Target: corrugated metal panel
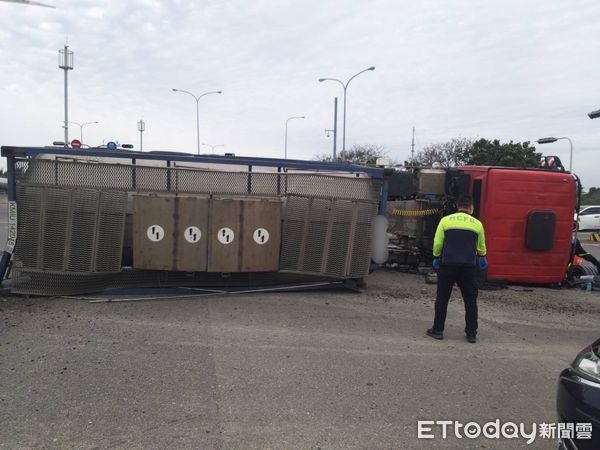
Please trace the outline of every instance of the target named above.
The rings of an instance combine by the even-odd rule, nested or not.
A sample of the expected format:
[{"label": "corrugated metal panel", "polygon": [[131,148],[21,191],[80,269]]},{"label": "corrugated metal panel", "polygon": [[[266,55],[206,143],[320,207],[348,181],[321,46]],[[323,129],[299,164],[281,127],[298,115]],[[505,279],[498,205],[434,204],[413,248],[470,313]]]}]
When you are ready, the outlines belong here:
[{"label": "corrugated metal panel", "polygon": [[297,197],[288,197],[285,212],[280,268],[285,271],[317,274],[340,278],[359,278],[367,275],[370,263],[371,221],[377,213],[377,204],[357,201],[339,200],[331,200]]},{"label": "corrugated metal panel", "polygon": [[[17,200],[19,207],[18,238],[15,250],[12,276],[16,291],[28,292],[29,288],[38,293],[39,287],[34,286],[29,272],[65,273],[89,275],[101,272],[119,272],[121,268],[121,261],[127,193],[122,192],[50,187],[43,188],[18,185],[17,192]],[[46,293],[52,293],[53,286],[49,285]]]}]

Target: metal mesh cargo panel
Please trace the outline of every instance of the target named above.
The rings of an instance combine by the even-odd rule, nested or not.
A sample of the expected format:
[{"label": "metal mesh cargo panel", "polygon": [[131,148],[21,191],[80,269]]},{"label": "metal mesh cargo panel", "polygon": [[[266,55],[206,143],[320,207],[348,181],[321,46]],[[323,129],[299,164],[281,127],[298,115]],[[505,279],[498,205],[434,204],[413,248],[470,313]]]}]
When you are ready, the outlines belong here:
[{"label": "metal mesh cargo panel", "polygon": [[375,203],[334,199],[328,200],[303,197],[288,196],[283,229],[284,239],[282,243],[280,267],[283,271],[319,274],[339,278],[359,278],[368,275],[371,255],[371,221],[378,211]]},{"label": "metal mesh cargo panel", "polygon": [[113,273],[92,273],[70,272],[58,272],[21,268],[17,269],[13,269],[13,279],[12,292],[19,294],[40,295],[69,295],[98,292],[110,288],[119,275],[119,272]]},{"label": "metal mesh cargo panel", "polygon": [[17,183],[48,186],[69,187],[147,192],[195,193],[225,195],[248,195],[269,196],[296,195],[321,198],[334,198],[370,201],[377,201],[381,186],[379,181],[353,176],[337,176],[308,173],[287,173],[232,172],[201,169],[157,167],[137,165],[39,159],[16,162]]},{"label": "metal mesh cargo panel", "polygon": [[[332,215],[329,243],[327,247],[327,256],[324,273],[333,276],[344,276],[348,275],[352,276],[346,266],[352,238],[353,222],[353,203],[346,201],[336,201],[333,205],[331,212]],[[363,275],[362,273],[355,276]]]},{"label": "metal mesh cargo panel", "polygon": [[127,193],[115,191],[101,191],[97,225],[97,236],[96,255],[94,272],[112,272],[120,270],[124,235],[125,215],[127,204]]},{"label": "metal mesh cargo panel", "polygon": [[[121,261],[127,193],[118,191],[103,191],[87,189],[74,189],[51,187],[43,188],[25,185],[17,185],[17,201],[19,206],[18,237],[15,249],[12,273],[14,292],[38,292],[41,287],[35,287],[34,279],[43,276],[38,274],[48,273],[43,277],[48,277],[52,274],[70,274],[80,279],[100,273],[118,273],[121,269]],[[46,289],[53,290],[51,283]]]},{"label": "metal mesh cargo panel", "polygon": [[371,226],[373,218],[377,215],[377,204],[361,203],[356,205],[355,211],[355,216],[353,220],[352,240],[349,255],[350,260],[348,261],[349,273],[354,274],[368,274],[371,261],[371,244],[372,228]]},{"label": "metal mesh cargo panel", "polygon": [[72,294],[98,291],[115,287],[171,285],[193,284],[201,285],[212,273],[186,275],[175,272],[139,270],[124,272],[121,267],[125,233],[129,232],[126,225],[126,212],[131,194],[145,192],[221,196],[268,197],[285,199],[280,266],[288,275],[309,274],[314,278],[357,278],[367,275],[370,262],[371,221],[376,213],[381,184],[378,180],[352,175],[338,175],[312,173],[259,172],[255,171],[237,172],[201,168],[161,167],[88,161],[41,159],[19,160],[16,164],[17,198],[19,211],[18,236],[10,275],[15,292],[46,295]]},{"label": "metal mesh cargo panel", "polygon": [[39,187],[19,187],[17,191],[18,217],[18,236],[15,247],[15,260],[21,265],[27,267],[41,267],[42,265],[40,261],[42,236],[42,229],[40,225],[43,220],[43,215],[42,198],[44,189]]},{"label": "metal mesh cargo panel", "polygon": [[100,192],[95,190],[84,189],[71,192],[72,198],[71,206],[72,210],[72,231],[70,234],[70,249],[73,250],[68,252],[67,267],[67,271],[76,272],[84,271],[87,272],[92,272],[94,268],[94,256],[96,244],[96,224],[98,216],[98,207]]},{"label": "metal mesh cargo panel", "polygon": [[273,285],[282,285],[288,283],[300,283],[334,281],[332,277],[278,272],[248,273],[231,273],[224,277],[220,273],[198,272],[194,273],[142,270],[134,270],[130,268],[125,268],[121,272],[108,274],[100,273],[85,274],[81,273],[63,273],[35,270],[20,270],[20,278],[27,279],[27,283],[21,283],[12,290],[16,293],[35,295],[72,295],[101,292],[107,289],[167,287],[175,288],[184,286],[191,287],[206,288],[228,286],[259,287]]}]

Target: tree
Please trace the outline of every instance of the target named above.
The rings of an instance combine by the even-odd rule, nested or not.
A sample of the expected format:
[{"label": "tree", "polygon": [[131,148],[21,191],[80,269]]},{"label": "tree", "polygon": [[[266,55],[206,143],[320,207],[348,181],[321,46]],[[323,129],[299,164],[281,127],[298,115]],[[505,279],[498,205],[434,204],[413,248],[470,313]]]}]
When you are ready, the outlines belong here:
[{"label": "tree", "polygon": [[600,205],[600,188],[596,187],[591,187],[587,193],[581,195],[581,204],[584,205]]},{"label": "tree", "polygon": [[[346,162],[359,165],[375,165],[378,158],[387,157],[387,153],[382,145],[367,144],[365,145],[354,145],[351,149],[337,155],[335,162]],[[315,157],[317,161],[334,162],[332,155],[328,154],[323,154]]]},{"label": "tree", "polygon": [[498,140],[480,139],[476,141],[466,138],[459,137],[443,143],[433,144],[426,147],[417,154],[414,160],[404,163],[408,165],[414,165],[424,167],[432,167],[447,168],[459,165],[475,165],[517,167],[539,167],[541,157],[541,153],[535,152],[535,147],[528,142],[518,143],[511,141],[507,143],[502,143]]},{"label": "tree", "polygon": [[404,165],[411,166],[449,168],[463,163],[462,157],[473,146],[473,141],[467,138],[459,137],[446,142],[428,145],[418,152],[413,161],[407,161]]},{"label": "tree", "polygon": [[472,146],[459,153],[459,158],[463,164],[473,165],[497,166],[526,168],[535,167],[539,167],[541,157],[541,153],[537,153],[534,146],[530,146],[528,141],[521,143],[513,143],[513,141],[506,143],[501,143],[496,139],[492,141],[485,139],[480,139],[472,144]]}]

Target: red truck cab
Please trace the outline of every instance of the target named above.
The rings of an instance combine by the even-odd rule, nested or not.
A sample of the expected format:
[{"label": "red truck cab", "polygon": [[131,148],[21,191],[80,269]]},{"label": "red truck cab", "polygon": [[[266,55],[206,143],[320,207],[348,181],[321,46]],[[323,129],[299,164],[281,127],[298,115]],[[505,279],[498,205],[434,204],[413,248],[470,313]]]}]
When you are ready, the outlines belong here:
[{"label": "red truck cab", "polygon": [[576,200],[576,183],[572,173],[538,169],[523,169],[477,166],[462,166],[457,168],[463,185],[474,198],[475,208],[474,214],[484,225],[489,265],[486,279],[521,283],[544,284],[560,283],[564,278],[571,253],[573,222]]}]

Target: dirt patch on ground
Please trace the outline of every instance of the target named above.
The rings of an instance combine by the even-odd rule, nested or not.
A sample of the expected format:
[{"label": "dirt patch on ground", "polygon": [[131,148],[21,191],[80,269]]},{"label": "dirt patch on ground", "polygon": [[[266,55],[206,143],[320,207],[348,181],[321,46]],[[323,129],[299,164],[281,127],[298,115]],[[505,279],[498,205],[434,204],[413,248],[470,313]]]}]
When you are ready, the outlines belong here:
[{"label": "dirt patch on ground", "polygon": [[[586,322],[600,320],[600,292],[590,292],[577,288],[557,288],[510,285],[504,289],[498,290],[480,290],[478,300],[480,307],[502,311],[509,309],[513,312],[518,310],[535,313],[536,315],[551,314],[558,314],[567,319],[582,320]],[[386,271],[372,273],[368,280],[368,287],[366,291],[369,301],[376,303],[381,302],[415,302],[430,303],[435,300],[436,290],[436,285],[425,283],[425,275]],[[460,291],[455,287],[451,301],[461,301]]]}]

